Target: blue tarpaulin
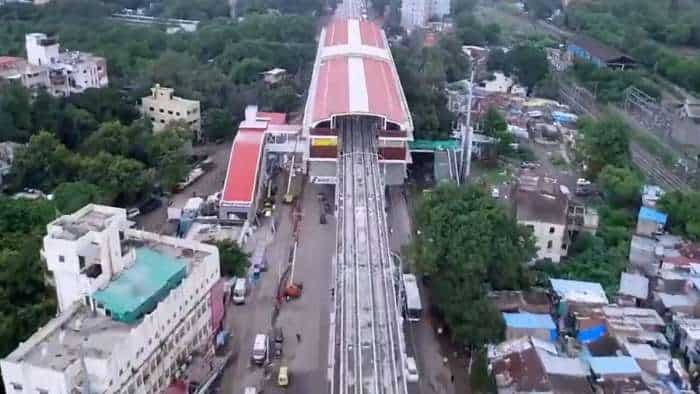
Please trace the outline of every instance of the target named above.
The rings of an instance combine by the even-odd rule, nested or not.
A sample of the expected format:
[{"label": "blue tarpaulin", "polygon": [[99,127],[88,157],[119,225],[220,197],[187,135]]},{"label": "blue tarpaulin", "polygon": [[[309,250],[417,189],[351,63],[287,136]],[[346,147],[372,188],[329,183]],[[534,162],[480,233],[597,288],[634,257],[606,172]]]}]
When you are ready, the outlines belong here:
[{"label": "blue tarpaulin", "polygon": [[667,220],[667,215],[659,211],[646,207],[642,207],[639,212],[638,218],[641,220],[646,220],[665,225]]},{"label": "blue tarpaulin", "polygon": [[606,334],[607,331],[605,325],[596,326],[581,330],[578,331],[577,336],[577,340],[582,343],[588,343],[596,341]]}]

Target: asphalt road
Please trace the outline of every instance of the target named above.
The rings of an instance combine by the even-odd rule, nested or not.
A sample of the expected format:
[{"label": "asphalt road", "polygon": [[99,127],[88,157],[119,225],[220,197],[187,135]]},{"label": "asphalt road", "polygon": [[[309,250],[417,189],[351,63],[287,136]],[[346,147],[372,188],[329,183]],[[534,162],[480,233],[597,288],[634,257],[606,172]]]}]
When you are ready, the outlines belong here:
[{"label": "asphalt road", "polygon": [[[303,293],[299,299],[282,303],[275,325],[282,328],[285,338],[282,360],[272,360],[266,368],[250,365],[250,355],[255,334],[269,333],[273,325],[273,312],[280,275],[287,267],[293,243],[293,214],[290,206],[278,204],[276,213],[277,231],[273,236],[267,221],[261,226],[245,249],[255,249],[254,243],[263,242],[267,245],[268,270],[251,290],[244,305],[232,305],[228,307],[226,324],[232,335],[231,345],[234,350],[234,358],[229,367],[224,371],[218,393],[242,394],[245,386],[254,386],[268,393],[322,393],[327,391],[327,347],[329,319],[331,261],[335,250],[335,219],[327,216],[327,224],[321,225],[319,221],[320,210],[317,195],[321,190],[319,186],[307,184],[301,201],[302,217],[299,229],[299,241],[294,268],[293,281],[303,283]],[[289,366],[290,384],[286,391],[276,386],[277,373],[280,365]],[[297,340],[296,333],[300,334],[301,341]]]},{"label": "asphalt road", "polygon": [[[443,351],[441,345],[436,336],[436,329],[434,321],[431,317],[427,307],[429,303],[426,289],[421,285],[421,297],[424,310],[423,318],[418,322],[404,322],[407,354],[415,358],[420,377],[418,384],[409,384],[409,394],[453,394],[466,392],[464,387],[458,392],[458,387],[466,385],[466,379],[462,382],[452,382],[451,378],[453,374],[448,367],[443,364]],[[411,239],[411,227],[409,209],[401,187],[389,187],[388,222],[390,229],[390,245],[394,253],[399,255]]]},{"label": "asphalt road", "polygon": [[[194,195],[206,198],[206,196],[213,194],[222,190],[225,179],[228,162],[232,141],[228,141],[217,145],[213,144],[195,147],[195,152],[200,155],[207,154],[213,159],[214,167],[194,183],[179,193],[172,194],[168,199],[172,202],[172,206],[181,208],[185,206],[186,201]],[[147,214],[141,215],[136,218],[137,225],[148,231],[167,234],[174,233],[175,229],[167,220],[167,211],[168,205],[166,200],[163,205],[157,209]]]}]

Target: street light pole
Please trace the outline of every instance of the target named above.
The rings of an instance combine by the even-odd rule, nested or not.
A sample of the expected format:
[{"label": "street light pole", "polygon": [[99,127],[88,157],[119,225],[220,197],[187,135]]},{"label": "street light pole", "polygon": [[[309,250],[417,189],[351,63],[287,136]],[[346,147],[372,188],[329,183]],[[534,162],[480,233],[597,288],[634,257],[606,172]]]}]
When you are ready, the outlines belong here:
[{"label": "street light pole", "polygon": [[468,91],[466,122],[465,128],[463,129],[461,134],[462,138],[462,151],[461,156],[462,158],[461,163],[463,171],[464,183],[470,174],[472,150],[473,129],[471,127],[471,114],[473,94],[473,86],[475,74],[475,67],[472,65],[469,82]]}]

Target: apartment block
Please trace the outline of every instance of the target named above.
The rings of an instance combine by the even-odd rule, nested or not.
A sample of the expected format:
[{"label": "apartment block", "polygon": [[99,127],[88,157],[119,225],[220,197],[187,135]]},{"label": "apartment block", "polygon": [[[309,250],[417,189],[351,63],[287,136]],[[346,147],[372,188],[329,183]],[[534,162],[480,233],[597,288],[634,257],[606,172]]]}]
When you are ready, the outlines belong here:
[{"label": "apartment block", "polygon": [[213,335],[210,300],[213,287],[220,277],[218,249],[214,246],[132,229],[124,209],[91,204],[70,215],[62,216],[48,224],[41,253],[56,289],[59,313],[0,362],[6,393],[72,394],[78,392],[113,393],[151,393],[164,391],[193,353],[203,354],[212,351]]},{"label": "apartment block", "polygon": [[174,89],[161,86],[157,83],[151,90],[151,95],[142,98],[141,112],[144,116],[149,118],[153,125],[153,131],[156,133],[162,131],[169,122],[181,120],[186,122],[194,133],[196,137],[199,137],[201,132],[201,124],[200,101],[185,99],[174,95]]}]

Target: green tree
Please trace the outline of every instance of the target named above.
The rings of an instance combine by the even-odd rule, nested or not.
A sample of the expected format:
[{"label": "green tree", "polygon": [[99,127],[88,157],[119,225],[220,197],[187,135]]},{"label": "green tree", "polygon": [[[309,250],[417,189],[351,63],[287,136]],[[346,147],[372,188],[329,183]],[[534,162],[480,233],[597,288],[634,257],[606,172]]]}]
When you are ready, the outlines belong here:
[{"label": "green tree", "polygon": [[128,155],[130,149],[131,143],[129,139],[128,127],[123,125],[118,121],[111,121],[102,124],[97,131],[90,136],[83,144],[83,150],[87,153],[95,155],[100,152],[105,152],[116,155]]},{"label": "green tree", "polygon": [[57,210],[66,214],[76,211],[86,205],[92,203],[109,203],[104,200],[102,191],[94,184],[83,182],[67,182],[59,185],[53,192],[54,197],[53,200]]},{"label": "green tree", "polygon": [[254,82],[259,79],[262,72],[269,68],[268,64],[257,58],[246,58],[233,65],[231,72],[231,78],[236,83],[242,84]]},{"label": "green tree", "polygon": [[36,188],[45,191],[51,190],[60,183],[72,179],[76,172],[77,164],[75,157],[53,134],[43,131],[31,137],[27,146],[18,150],[13,167],[17,185]]},{"label": "green tree", "polygon": [[606,117],[599,120],[595,120],[584,118],[580,119],[577,126],[579,130],[580,139],[577,142],[577,146],[579,159],[586,163],[587,167],[587,172],[589,176],[596,177],[603,168],[607,165],[623,168],[631,166],[631,158],[629,150],[629,130],[627,125],[622,119],[615,117]]},{"label": "green tree", "polygon": [[620,168],[607,165],[601,171],[598,175],[598,180],[601,187],[606,196],[606,199],[616,206],[623,207],[634,207],[639,204],[641,190],[643,182],[641,178],[637,172],[629,168]]},{"label": "green tree", "polygon": [[217,246],[219,250],[219,256],[222,276],[232,277],[233,276],[242,277],[246,275],[250,263],[249,259],[250,255],[243,251],[243,249],[234,241],[230,239],[223,240],[212,240],[208,242]]},{"label": "green tree", "polygon": [[659,203],[660,207],[669,215],[669,223],[672,232],[683,235],[695,241],[700,241],[700,215],[697,214],[700,212],[700,192],[694,191],[687,192],[673,191],[665,194],[661,199]]},{"label": "green tree", "polygon": [[204,118],[204,131],[203,133],[205,138],[210,141],[214,141],[233,136],[235,131],[232,115],[230,112],[220,109],[213,109],[206,111]]},{"label": "green tree", "polygon": [[144,163],[117,155],[113,155],[106,152],[101,152],[94,156],[83,158],[81,162],[81,180],[94,184],[104,191],[105,198],[121,205],[132,203],[149,191],[155,178],[154,172],[145,168]]},{"label": "green tree", "polygon": [[490,107],[484,116],[483,123],[483,132],[488,136],[495,138],[498,142],[498,152],[501,154],[507,154],[512,151],[511,146],[514,140],[513,135],[507,131],[507,123],[505,118],[498,109],[494,107]]},{"label": "green tree", "polygon": [[530,90],[540,81],[546,77],[549,71],[549,64],[544,50],[532,45],[523,45],[515,48],[508,53],[509,62],[512,64],[512,69],[518,80],[518,82],[525,86]]},{"label": "green tree", "polygon": [[529,230],[517,224],[502,206],[498,204],[483,191],[473,186],[461,188],[453,185],[445,185],[439,187],[419,201],[416,208],[414,221],[417,232],[410,246],[410,261],[418,272],[429,277],[435,305],[441,310],[457,340],[465,344],[476,345],[499,339],[503,331],[500,316],[485,299],[485,294],[491,289],[520,289],[529,286],[525,265],[535,254],[534,240]]}]

